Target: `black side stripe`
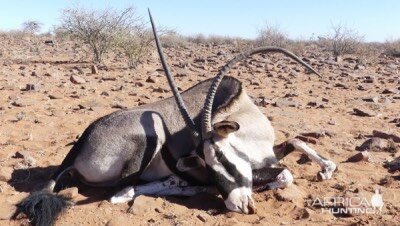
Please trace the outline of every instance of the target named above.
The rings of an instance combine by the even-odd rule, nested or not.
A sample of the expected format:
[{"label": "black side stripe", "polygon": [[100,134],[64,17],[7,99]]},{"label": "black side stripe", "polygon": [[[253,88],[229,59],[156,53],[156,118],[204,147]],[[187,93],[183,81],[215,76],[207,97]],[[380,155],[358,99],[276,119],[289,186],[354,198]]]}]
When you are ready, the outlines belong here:
[{"label": "black side stripe", "polygon": [[182,172],[180,171],[176,168],[177,160],[172,155],[166,144],[164,144],[161,150],[162,157],[164,161],[170,170],[179,177],[187,182],[192,185],[203,185],[203,183],[190,175],[191,174],[187,173],[191,171]]}]

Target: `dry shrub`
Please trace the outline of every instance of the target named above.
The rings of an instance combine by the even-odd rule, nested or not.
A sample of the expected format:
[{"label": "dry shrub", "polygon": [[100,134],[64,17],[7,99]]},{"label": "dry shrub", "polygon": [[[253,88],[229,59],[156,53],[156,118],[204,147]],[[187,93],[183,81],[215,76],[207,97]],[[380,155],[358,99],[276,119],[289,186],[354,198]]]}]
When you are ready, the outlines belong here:
[{"label": "dry shrub", "polygon": [[201,34],[197,34],[197,35],[187,37],[187,40],[190,42],[197,44],[207,44],[207,39],[205,35]]},{"label": "dry shrub", "polygon": [[346,27],[340,24],[331,26],[331,33],[324,37],[319,37],[319,44],[324,48],[332,52],[335,57],[340,56],[346,54],[351,54],[356,52],[359,47],[359,44],[363,41],[363,37],[358,34],[356,30]]},{"label": "dry shrub", "polygon": [[175,32],[169,32],[161,37],[160,37],[163,47],[170,48],[186,48],[189,44],[187,38]]},{"label": "dry shrub", "polygon": [[400,39],[395,40],[391,39],[392,40],[387,40],[384,44],[384,53],[391,56],[400,57]]},{"label": "dry shrub", "polygon": [[277,25],[273,26],[268,24],[266,26],[258,31],[258,36],[256,40],[256,45],[259,46],[272,46],[285,48],[287,47],[289,43],[289,39],[286,33],[284,33]]},{"label": "dry shrub", "polygon": [[377,43],[359,43],[358,47],[355,52],[359,60],[359,63],[366,64],[373,64],[377,63],[379,57],[382,52],[382,48],[381,44]]},{"label": "dry shrub", "polygon": [[300,40],[297,40],[293,41],[289,41],[287,45],[287,49],[295,54],[295,55],[302,56],[305,54],[307,45],[308,45],[307,41]]}]

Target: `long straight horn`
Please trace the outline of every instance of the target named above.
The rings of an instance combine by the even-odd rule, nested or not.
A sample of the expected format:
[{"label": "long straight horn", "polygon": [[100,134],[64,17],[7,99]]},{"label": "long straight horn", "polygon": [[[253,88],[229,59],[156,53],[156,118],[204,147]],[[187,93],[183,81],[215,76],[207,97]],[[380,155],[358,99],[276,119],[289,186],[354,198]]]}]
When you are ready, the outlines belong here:
[{"label": "long straight horn", "polygon": [[148,9],[150,20],[152,26],[152,30],[154,35],[158,53],[160,58],[161,63],[165,72],[170,87],[172,91],[180,112],[184,120],[187,127],[191,130],[191,134],[193,139],[196,146],[200,143],[200,135],[197,131],[193,120],[190,116],[185,105],[176,85],[165,59],[164,54],[162,50],[159,38],[157,34],[156,28],[154,24],[150,9]]},{"label": "long straight horn", "polygon": [[219,85],[225,75],[230,69],[232,67],[238,62],[244,60],[252,55],[260,53],[276,52],[280,52],[296,61],[304,66],[311,71],[316,74],[320,77],[323,77],[309,65],[294,54],[287,50],[282,48],[276,47],[267,46],[265,47],[261,47],[252,49],[248,51],[241,53],[231,60],[224,66],[221,69],[217,75],[213,80],[212,84],[209,89],[205,102],[203,110],[202,127],[202,136],[203,140],[210,138],[212,130],[211,119],[212,107],[215,95]]}]

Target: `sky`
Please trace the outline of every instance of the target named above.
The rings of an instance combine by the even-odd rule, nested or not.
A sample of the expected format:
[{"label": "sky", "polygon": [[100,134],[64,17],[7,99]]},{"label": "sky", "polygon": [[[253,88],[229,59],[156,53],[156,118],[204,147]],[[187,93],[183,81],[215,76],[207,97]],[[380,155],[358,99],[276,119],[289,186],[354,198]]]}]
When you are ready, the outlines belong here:
[{"label": "sky", "polygon": [[59,24],[59,18],[62,9],[79,5],[86,8],[103,9],[107,7],[122,9],[132,5],[136,7],[138,13],[148,20],[147,13],[147,8],[151,9],[153,17],[158,25],[172,29],[184,35],[193,35],[201,33],[207,35],[217,35],[248,38],[254,38],[258,36],[258,31],[267,25],[277,26],[292,39],[307,39],[328,34],[331,26],[339,24],[354,29],[368,41],[382,41],[400,38],[400,1],[396,0],[277,0],[196,0],[117,0],[113,1],[107,0],[23,0],[16,1],[0,0],[0,30],[20,29],[23,22],[29,20],[35,20],[43,23],[42,32],[50,31],[54,25]]}]

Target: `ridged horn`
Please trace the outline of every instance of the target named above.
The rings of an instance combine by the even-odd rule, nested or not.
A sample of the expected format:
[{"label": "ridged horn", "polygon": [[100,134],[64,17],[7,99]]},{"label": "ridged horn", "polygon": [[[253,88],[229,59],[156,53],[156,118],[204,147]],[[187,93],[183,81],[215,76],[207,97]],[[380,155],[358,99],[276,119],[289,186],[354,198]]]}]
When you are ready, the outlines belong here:
[{"label": "ridged horn", "polygon": [[301,64],[314,73],[320,77],[323,77],[308,64],[291,52],[285,49],[278,47],[267,46],[265,47],[261,47],[252,49],[247,51],[240,54],[235,57],[222,67],[219,72],[213,80],[208,92],[205,102],[203,110],[202,125],[202,140],[209,139],[211,136],[212,129],[211,120],[211,116],[213,103],[216,92],[220,83],[227,72],[237,63],[241,61],[246,59],[252,55],[262,53],[277,52],[282,53],[287,56],[291,58]]},{"label": "ridged horn", "polygon": [[180,112],[184,121],[186,125],[190,130],[193,140],[196,146],[200,143],[200,135],[197,131],[193,120],[190,116],[185,105],[181,95],[180,94],[167,64],[165,58],[164,54],[162,50],[161,45],[159,38],[157,34],[156,28],[151,14],[150,9],[148,9],[150,20],[152,27],[153,35],[154,35],[158,53],[160,58],[161,63],[167,78],[170,87],[172,91]]}]

